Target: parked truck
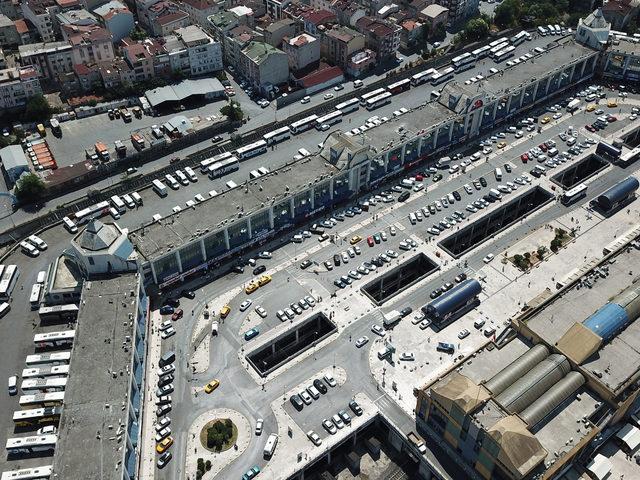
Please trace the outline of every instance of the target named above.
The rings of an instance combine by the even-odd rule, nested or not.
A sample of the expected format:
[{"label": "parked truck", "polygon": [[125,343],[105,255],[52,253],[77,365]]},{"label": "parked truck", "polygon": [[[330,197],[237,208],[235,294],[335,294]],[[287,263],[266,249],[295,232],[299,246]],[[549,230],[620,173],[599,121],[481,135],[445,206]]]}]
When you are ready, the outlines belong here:
[{"label": "parked truck", "polygon": [[132,116],[131,114],[126,107],[121,107],[120,109],[120,113],[123,119],[126,123],[131,122],[132,118]]},{"label": "parked truck", "polygon": [[118,155],[122,157],[126,156],[126,145],[120,140],[116,140],[114,143],[115,149]]},{"label": "parked truck", "polygon": [[96,142],[95,145],[95,150],[96,154],[100,157],[100,159],[104,161],[108,161],[110,158],[109,152],[106,146],[103,142]]},{"label": "parked truck", "polygon": [[393,327],[402,318],[402,314],[396,310],[391,311],[383,314],[383,324],[384,328],[388,329]]},{"label": "parked truck", "polygon": [[427,449],[426,445],[423,439],[419,437],[416,433],[412,432],[407,433],[407,437],[415,446],[418,450],[422,454],[426,453]]},{"label": "parked truck", "polygon": [[133,145],[137,150],[141,150],[145,148],[145,143],[144,138],[139,134],[135,133],[131,135],[131,140]]}]

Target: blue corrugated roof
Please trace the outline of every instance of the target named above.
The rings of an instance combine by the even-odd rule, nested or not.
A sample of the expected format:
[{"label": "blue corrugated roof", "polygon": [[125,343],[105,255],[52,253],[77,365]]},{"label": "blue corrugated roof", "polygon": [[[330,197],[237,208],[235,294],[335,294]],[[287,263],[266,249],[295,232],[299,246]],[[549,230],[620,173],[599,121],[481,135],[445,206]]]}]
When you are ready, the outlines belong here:
[{"label": "blue corrugated roof", "polygon": [[583,322],[584,325],[606,341],[611,339],[623,328],[628,324],[629,320],[626,311],[620,305],[613,303],[607,303]]},{"label": "blue corrugated roof", "polygon": [[638,189],[639,183],[635,177],[631,176],[615,185],[601,195],[597,199],[598,203],[606,210],[610,209],[614,205],[622,200],[631,193]]},{"label": "blue corrugated roof", "polygon": [[466,303],[472,298],[477,296],[482,290],[480,283],[474,279],[468,279],[455,287],[427,305],[427,309],[431,315],[441,317],[457,309]]}]

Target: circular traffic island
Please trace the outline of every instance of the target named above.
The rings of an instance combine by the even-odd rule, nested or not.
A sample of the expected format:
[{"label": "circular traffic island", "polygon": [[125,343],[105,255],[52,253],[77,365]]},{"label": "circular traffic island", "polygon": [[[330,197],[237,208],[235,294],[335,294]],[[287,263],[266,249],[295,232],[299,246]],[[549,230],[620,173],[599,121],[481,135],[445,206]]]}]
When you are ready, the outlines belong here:
[{"label": "circular traffic island", "polygon": [[204,448],[211,452],[219,453],[230,449],[236,443],[238,436],[238,430],[235,424],[228,418],[219,418],[210,421],[204,425],[200,433],[200,442]]}]

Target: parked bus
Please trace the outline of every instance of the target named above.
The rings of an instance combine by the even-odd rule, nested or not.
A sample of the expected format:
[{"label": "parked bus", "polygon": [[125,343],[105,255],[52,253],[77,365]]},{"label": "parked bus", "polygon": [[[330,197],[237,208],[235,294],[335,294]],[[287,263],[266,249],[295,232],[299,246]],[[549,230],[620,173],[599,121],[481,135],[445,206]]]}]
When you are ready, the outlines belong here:
[{"label": "parked bus", "polygon": [[154,179],[152,183],[153,187],[153,189],[160,197],[164,197],[167,196],[167,189],[165,185],[159,180],[158,179]]},{"label": "parked bus", "polygon": [[14,412],[13,417],[14,425],[22,427],[37,426],[43,424],[48,424],[58,422],[62,411],[62,407],[47,407],[43,408],[20,410]]},{"label": "parked bus", "polygon": [[432,77],[438,71],[434,68],[430,68],[422,72],[416,74],[411,77],[411,85],[416,86],[430,81]]},{"label": "parked bus", "polygon": [[7,300],[10,296],[17,280],[19,273],[18,267],[15,265],[7,265],[4,269],[0,278],[0,300]]},{"label": "parked bus", "polygon": [[359,109],[360,102],[358,98],[353,98],[337,105],[336,105],[335,109],[340,111],[344,114],[350,113]]},{"label": "parked bus", "polygon": [[473,57],[476,61],[483,58],[487,57],[492,47],[489,45],[487,45],[472,51],[471,53]]},{"label": "parked bus", "polygon": [[587,184],[581,183],[564,192],[561,200],[564,205],[569,205],[578,200],[586,196],[587,190]]},{"label": "parked bus", "polygon": [[237,149],[236,154],[239,159],[242,160],[267,152],[267,142],[264,140],[258,140],[258,141]]},{"label": "parked bus", "polygon": [[36,348],[72,347],[75,336],[75,330],[65,330],[63,331],[59,331],[35,334],[34,337],[34,343]]},{"label": "parked bus", "polygon": [[19,398],[19,404],[23,407],[35,407],[37,406],[41,408],[45,407],[60,406],[63,404],[64,400],[65,392],[52,392],[48,393],[40,393],[24,395]]},{"label": "parked bus", "polygon": [[204,160],[200,162],[200,169],[203,174],[206,174],[208,171],[208,167],[213,164],[232,157],[232,152],[224,152]]},{"label": "parked bus", "polygon": [[110,206],[108,201],[103,201],[96,204],[81,210],[75,213],[74,216],[77,224],[82,224],[90,222],[90,221],[101,217],[109,213]]},{"label": "parked bus", "polygon": [[239,162],[237,158],[232,156],[232,157],[222,161],[214,164],[209,167],[208,172],[208,176],[213,179],[220,177],[228,173],[239,170]]},{"label": "parked bus", "polygon": [[35,378],[40,377],[44,378],[50,376],[68,376],[69,370],[69,365],[60,365],[48,366],[44,366],[28,368],[23,369],[22,374],[22,379],[31,378]]},{"label": "parked bus", "polygon": [[39,317],[42,322],[68,322],[76,319],[78,314],[78,306],[74,304],[67,304],[63,305],[44,306],[39,308]]},{"label": "parked bus", "polygon": [[441,72],[433,76],[432,81],[432,85],[438,85],[447,81],[453,78],[454,74],[454,69],[453,67],[449,67],[447,68]]},{"label": "parked bus", "polygon": [[37,283],[43,285],[45,284],[47,273],[46,271],[39,271],[37,275],[36,282]]},{"label": "parked bus", "polygon": [[50,120],[50,125],[52,133],[59,135],[61,133],[60,124],[58,120],[54,118]]},{"label": "parked bus", "polygon": [[57,435],[52,434],[50,435],[41,435],[21,437],[8,438],[6,444],[7,455],[11,455],[30,454],[54,451],[57,441]]},{"label": "parked bus", "polygon": [[499,52],[509,46],[508,42],[506,42],[499,45],[492,47],[491,48],[488,55],[492,58]]},{"label": "parked bus", "polygon": [[308,130],[311,128],[315,127],[315,120],[319,117],[314,114],[297,121],[290,124],[289,127],[292,133],[295,134]]},{"label": "parked bus", "polygon": [[370,111],[380,107],[389,103],[393,94],[390,92],[386,92],[378,96],[367,100],[366,109]]},{"label": "parked bus", "polygon": [[498,39],[497,39],[490,43],[489,42],[489,47],[493,48],[499,45],[503,44],[508,43],[509,39],[506,37],[502,37]]},{"label": "parked bus", "polygon": [[126,211],[126,205],[118,195],[114,195],[110,197],[111,205],[121,214],[125,213]]},{"label": "parked bus", "polygon": [[49,480],[52,474],[52,465],[47,465],[43,466],[16,470],[6,471],[2,473],[0,480]]},{"label": "parked bus", "polygon": [[461,72],[467,70],[471,68],[475,65],[475,59],[472,54],[472,53],[468,52],[453,58],[451,62],[454,67],[456,72]]},{"label": "parked bus", "polygon": [[71,358],[71,351],[64,351],[62,352],[57,352],[37,354],[32,354],[27,356],[25,362],[27,366],[43,365],[47,365],[68,364]]},{"label": "parked bus", "polygon": [[385,88],[379,88],[364,94],[360,96],[360,102],[362,106],[366,106],[366,101],[371,98],[373,98],[385,92]]},{"label": "parked bus", "polygon": [[39,283],[35,283],[32,287],[30,295],[30,304],[31,310],[36,310],[39,308],[41,292],[42,292],[42,284]]},{"label": "parked bus", "polygon": [[269,132],[263,135],[263,139],[268,145],[272,145],[279,142],[290,138],[291,133],[289,127],[286,126]]},{"label": "parked bus", "polygon": [[545,36],[549,33],[548,32],[546,28],[542,26],[538,26],[537,28],[538,32],[541,36]]},{"label": "parked bus", "polygon": [[510,43],[514,46],[520,45],[522,43],[527,40],[527,36],[529,35],[526,31],[522,31],[510,38]]},{"label": "parked bus", "polygon": [[67,378],[57,377],[49,377],[51,378],[44,379],[38,378],[24,379],[21,385],[22,392],[29,393],[39,391],[64,391],[67,383]]},{"label": "parked bus", "polygon": [[512,46],[509,46],[499,52],[496,53],[493,58],[496,63],[499,63],[513,56],[516,47]]},{"label": "parked bus", "polygon": [[272,433],[268,438],[263,453],[265,458],[267,459],[271,457],[275,451],[278,441],[278,436],[274,433]]},{"label": "parked bus", "polygon": [[332,125],[341,122],[343,114],[340,110],[336,110],[328,114],[318,118],[315,120],[316,128],[320,130],[322,127],[322,125]]},{"label": "parked bus", "polygon": [[410,89],[411,85],[411,80],[407,78],[391,84],[386,87],[387,92],[389,92],[394,95]]}]

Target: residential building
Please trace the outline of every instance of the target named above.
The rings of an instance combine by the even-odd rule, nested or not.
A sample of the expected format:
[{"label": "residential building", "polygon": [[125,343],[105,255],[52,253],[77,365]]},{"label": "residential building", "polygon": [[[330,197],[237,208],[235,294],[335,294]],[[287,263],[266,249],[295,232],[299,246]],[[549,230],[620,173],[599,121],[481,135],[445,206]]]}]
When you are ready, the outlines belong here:
[{"label": "residential building", "polygon": [[364,35],[348,27],[336,25],[329,29],[321,28],[321,55],[329,61],[345,69],[353,54],[365,48],[365,39]]},{"label": "residential building", "polygon": [[74,63],[73,70],[78,80],[78,84],[82,92],[88,92],[98,87],[102,86],[100,67],[95,63],[80,63],[75,65]]},{"label": "residential building", "polygon": [[281,45],[284,37],[293,37],[301,33],[302,25],[296,21],[289,18],[285,18],[269,24],[264,30],[265,42],[275,47],[279,48]]},{"label": "residential building", "polygon": [[316,38],[306,33],[304,33],[292,38],[285,38],[282,44],[282,49],[288,55],[289,66],[290,70],[295,71],[301,70],[311,65],[318,65],[320,58],[320,41]]},{"label": "residential building", "polygon": [[269,92],[271,87],[286,83],[289,75],[288,64],[288,56],[282,51],[265,42],[250,42],[241,52],[237,66],[242,74],[251,84],[265,92]]},{"label": "residential building", "polygon": [[368,48],[376,52],[378,61],[385,61],[395,59],[397,51],[400,45],[400,39],[401,27],[391,22],[373,17],[364,17],[357,21],[357,28],[361,33],[365,35],[365,43]]},{"label": "residential building", "polygon": [[94,12],[100,20],[103,27],[111,34],[113,43],[117,43],[124,38],[128,36],[135,26],[135,22],[133,14],[126,5],[117,0],[112,0],[107,3],[95,9]]},{"label": "residential building", "polygon": [[411,19],[407,19],[400,22],[399,24],[401,28],[400,37],[400,48],[405,49],[413,48],[421,43],[424,35],[424,26],[421,22]]},{"label": "residential building", "polygon": [[135,7],[134,9],[139,23],[145,28],[149,28],[150,26],[149,8],[159,1],[157,0],[135,0]]},{"label": "residential building", "polygon": [[72,46],[72,54],[74,64],[86,64],[112,60],[115,56],[111,35],[105,28],[99,27],[90,30],[90,31],[71,36],[68,41]]},{"label": "residential building", "polygon": [[18,46],[20,61],[23,66],[31,65],[35,67],[40,78],[51,82],[55,82],[58,74],[70,72],[73,70],[73,63],[72,46],[67,42],[52,42],[50,43],[41,43],[22,45]]},{"label": "residential building", "polygon": [[6,15],[8,17],[12,20],[18,20],[22,15],[20,4],[17,0],[0,0],[0,14]]},{"label": "residential building", "polygon": [[266,11],[263,3],[254,1],[245,0],[245,5],[237,5],[229,9],[228,11],[234,14],[239,18],[241,23],[253,28],[255,27],[255,19],[264,17]]},{"label": "residential building", "polygon": [[165,48],[169,56],[171,66],[173,71],[181,71],[188,76],[195,76],[215,72],[223,69],[222,50],[221,44],[213,39],[201,28],[195,25],[189,26],[175,30],[174,34],[169,36],[165,37]]},{"label": "residential building", "polygon": [[618,40],[611,45],[610,48],[604,51],[603,70],[603,76],[611,78],[628,80],[636,83],[640,81],[640,45],[631,39],[626,38]]},{"label": "residential building", "polygon": [[37,31],[42,42],[47,43],[54,42],[57,38],[55,30],[55,16],[60,10],[57,4],[52,0],[25,0],[22,4],[22,11],[24,19],[32,23]]},{"label": "residential building", "polygon": [[164,53],[164,49],[161,44],[154,39],[146,39],[142,41],[136,42],[125,39],[123,40],[122,53],[129,66],[134,72],[136,82],[153,78],[156,74],[154,63],[154,56]]},{"label": "residential building", "polygon": [[612,30],[625,31],[630,21],[637,18],[640,5],[640,0],[608,0],[607,2],[603,3],[602,10],[604,17],[611,25]]},{"label": "residential building", "polygon": [[578,24],[576,31],[576,41],[595,49],[600,50],[604,49],[608,42],[611,25],[606,20],[601,9],[598,9],[584,18],[580,18]]},{"label": "residential building", "polygon": [[14,21],[4,14],[0,14],[0,46],[13,46],[21,44],[21,38],[18,32]]},{"label": "residential building", "polygon": [[345,72],[352,77],[357,78],[363,75],[370,70],[374,68],[377,62],[376,53],[369,49],[364,49],[355,53],[350,57],[345,69]]},{"label": "residential building", "polygon": [[366,12],[364,8],[360,6],[357,2],[353,2],[348,0],[335,0],[328,9],[335,13],[337,19],[340,24],[350,26],[355,28],[358,20],[366,16]]},{"label": "residential building", "polygon": [[340,67],[323,65],[318,69],[296,80],[296,82],[300,88],[304,89],[307,94],[312,94],[319,91],[325,90],[334,86],[340,84],[344,81],[344,75],[343,71]]},{"label": "residential building", "polygon": [[31,28],[24,19],[13,20],[16,28],[17,33],[20,38],[20,44],[24,45],[34,43],[37,36],[37,31],[36,33],[35,28]]},{"label": "residential building", "polygon": [[438,4],[449,9],[449,22],[452,24],[457,24],[463,22],[478,12],[479,6],[479,0],[435,0]]},{"label": "residential building", "polygon": [[240,25],[247,25],[246,21],[246,17],[240,18],[236,13],[229,11],[221,11],[208,17],[208,29],[212,32],[214,39],[222,42],[227,33],[231,30]]},{"label": "residential building", "polygon": [[431,36],[437,33],[440,29],[444,29],[449,19],[449,9],[437,4],[431,4],[420,10],[418,17],[426,26]]},{"label": "residential building", "polygon": [[71,36],[90,31],[91,29],[99,26],[98,19],[92,14],[86,10],[82,9],[78,9],[56,14],[56,20],[60,29],[62,37],[67,42]]},{"label": "residential building", "polygon": [[285,17],[284,10],[293,2],[290,0],[266,0],[266,14],[271,18],[275,20],[280,20]]},{"label": "residential building", "polygon": [[223,39],[224,60],[226,64],[235,67],[237,67],[242,50],[252,42],[264,42],[264,35],[252,29],[245,25],[239,25],[226,33],[226,35]]},{"label": "residential building", "polygon": [[300,14],[298,18],[302,19],[304,31],[315,36],[319,34],[318,29],[319,26],[328,26],[337,23],[337,17],[335,13],[329,10],[320,10],[310,9]]},{"label": "residential building", "polygon": [[219,0],[182,0],[180,8],[188,14],[192,24],[198,25],[206,29],[210,29],[210,25],[208,21],[208,17],[217,13],[221,7],[224,7],[224,2]]},{"label": "residential building", "polygon": [[176,29],[188,26],[191,22],[187,13],[181,10],[177,4],[167,0],[162,0],[148,8],[149,27],[153,36],[164,36],[168,35]]},{"label": "residential building", "polygon": [[133,84],[136,80],[135,77],[135,73],[124,59],[119,57],[117,57],[108,62],[103,62],[99,64],[99,70],[102,83],[105,89],[115,88],[121,85]]},{"label": "residential building", "polygon": [[[19,145],[10,145],[0,149],[0,158],[7,182],[10,187],[13,186],[23,173],[27,173],[30,171],[29,166],[29,162],[22,147]],[[3,81],[5,71],[0,71],[0,91],[4,94],[8,93]]]}]

